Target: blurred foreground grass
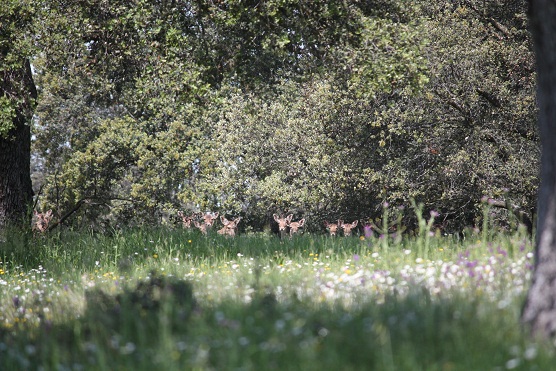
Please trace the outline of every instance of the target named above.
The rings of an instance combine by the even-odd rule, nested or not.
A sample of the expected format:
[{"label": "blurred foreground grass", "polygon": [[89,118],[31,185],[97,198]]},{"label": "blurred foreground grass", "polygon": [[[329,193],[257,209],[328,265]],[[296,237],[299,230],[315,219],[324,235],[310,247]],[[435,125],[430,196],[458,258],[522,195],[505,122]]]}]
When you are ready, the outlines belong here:
[{"label": "blurred foreground grass", "polygon": [[385,241],[380,238],[334,238],[306,235],[284,240],[265,234],[242,235],[233,239],[180,230],[143,229],[100,235],[68,232],[43,238],[12,236],[2,244],[0,272],[0,369],[90,370],[151,369],[177,370],[198,369],[258,370],[262,369],[297,370],[329,369],[334,370],[550,370],[556,360],[550,346],[530,340],[518,322],[521,305],[528,287],[533,260],[530,239],[522,234],[475,236],[462,241],[450,237],[428,236],[426,241],[417,237]]}]

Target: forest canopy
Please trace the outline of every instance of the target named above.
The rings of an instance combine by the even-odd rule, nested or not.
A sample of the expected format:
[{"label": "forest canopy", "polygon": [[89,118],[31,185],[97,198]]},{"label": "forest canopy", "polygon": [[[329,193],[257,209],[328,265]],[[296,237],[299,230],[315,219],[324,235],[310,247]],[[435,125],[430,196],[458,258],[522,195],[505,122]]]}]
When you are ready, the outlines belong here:
[{"label": "forest canopy", "polygon": [[[59,218],[70,210],[78,210],[65,224],[98,228],[176,222],[178,209],[191,212],[217,210],[223,215],[242,215],[244,224],[261,231],[272,219],[272,213],[290,213],[307,218],[307,230],[322,230],[324,220],[379,218],[384,204],[407,208],[413,200],[438,213],[439,227],[451,232],[477,223],[485,197],[507,206],[495,215],[502,227],[510,223],[516,208],[532,218],[535,208],[540,152],[536,121],[534,58],[528,28],[525,1],[402,1],[390,0],[313,2],[282,0],[254,1],[41,0],[37,1],[9,0],[12,4],[25,6],[34,23],[20,37],[27,42],[39,98],[32,129],[33,180],[40,210],[53,209]],[[10,112],[2,98],[0,112]],[[406,223],[413,222],[408,211]]]}]

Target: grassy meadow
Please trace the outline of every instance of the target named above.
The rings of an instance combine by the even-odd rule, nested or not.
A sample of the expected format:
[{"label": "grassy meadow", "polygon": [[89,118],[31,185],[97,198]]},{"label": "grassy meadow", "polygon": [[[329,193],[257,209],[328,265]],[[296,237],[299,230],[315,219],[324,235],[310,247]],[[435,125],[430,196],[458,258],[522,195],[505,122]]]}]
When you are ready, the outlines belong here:
[{"label": "grassy meadow", "polygon": [[469,235],[464,240],[425,233],[419,237],[393,238],[366,237],[335,237],[306,234],[283,240],[268,234],[243,234],[231,239],[212,233],[206,237],[193,230],[159,228],[118,231],[105,235],[61,231],[41,238],[9,233],[1,244],[0,267],[0,370],[249,370],[551,370],[556,361],[551,346],[530,340],[519,324],[519,314],[529,283],[533,261],[531,238],[522,233]]}]

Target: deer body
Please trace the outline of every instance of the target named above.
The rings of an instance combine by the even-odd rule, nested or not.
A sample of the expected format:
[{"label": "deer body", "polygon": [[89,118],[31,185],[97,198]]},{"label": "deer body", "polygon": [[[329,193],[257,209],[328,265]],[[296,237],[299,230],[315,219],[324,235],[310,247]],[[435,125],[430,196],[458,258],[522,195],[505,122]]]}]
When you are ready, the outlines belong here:
[{"label": "deer body", "polygon": [[195,227],[199,229],[201,232],[202,233],[206,235],[207,233],[207,225],[205,223],[201,223],[196,220],[193,221]]}]

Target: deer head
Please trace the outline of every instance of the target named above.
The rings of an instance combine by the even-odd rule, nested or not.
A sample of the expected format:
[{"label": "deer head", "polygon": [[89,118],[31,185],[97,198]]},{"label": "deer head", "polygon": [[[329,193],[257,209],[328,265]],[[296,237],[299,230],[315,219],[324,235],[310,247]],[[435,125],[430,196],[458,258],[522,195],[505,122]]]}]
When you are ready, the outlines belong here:
[{"label": "deer head", "polygon": [[336,236],[340,223],[340,221],[337,222],[339,223],[330,223],[327,221],[324,222],[324,223],[327,230],[329,231],[331,237],[332,236]]},{"label": "deer head", "polygon": [[296,222],[289,222],[288,225],[290,229],[290,236],[298,232],[299,228],[304,226],[305,220],[304,218]]},{"label": "deer head", "polygon": [[242,217],[238,217],[232,220],[228,220],[223,216],[220,217],[223,226],[224,227],[217,231],[218,234],[230,236],[235,236],[236,231],[237,227]]},{"label": "deer head", "polygon": [[351,236],[352,230],[353,228],[357,227],[358,223],[358,220],[353,221],[355,222],[349,223],[344,223],[341,219],[339,222],[339,228],[340,226],[343,230],[344,236]]},{"label": "deer head", "polygon": [[182,211],[178,211],[178,214],[182,220],[183,227],[187,229],[191,228],[191,224],[193,220],[194,217],[192,216],[186,216]]},{"label": "deer head", "polygon": [[202,216],[201,218],[206,226],[210,228],[214,223],[217,218],[218,218],[219,214],[218,212],[208,212],[203,215]]},{"label": "deer head", "polygon": [[280,233],[285,232],[286,228],[287,228],[289,223],[290,223],[293,216],[293,214],[289,214],[288,216],[284,217],[280,217],[276,214],[273,214],[274,221],[275,220],[278,224]]},{"label": "deer head", "polygon": [[36,223],[34,229],[42,233],[46,232],[48,228],[50,222],[53,216],[52,214],[52,210],[48,210],[46,213],[38,213],[35,209],[34,214],[36,217]]}]

